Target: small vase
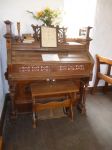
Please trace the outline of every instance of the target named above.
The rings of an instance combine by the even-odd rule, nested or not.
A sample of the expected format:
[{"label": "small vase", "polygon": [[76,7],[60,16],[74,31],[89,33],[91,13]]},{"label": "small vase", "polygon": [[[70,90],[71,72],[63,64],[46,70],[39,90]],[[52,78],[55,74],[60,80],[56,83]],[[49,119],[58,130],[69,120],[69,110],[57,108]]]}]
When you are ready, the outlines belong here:
[{"label": "small vase", "polygon": [[52,26],[52,22],[51,19],[49,20],[44,21],[44,25],[47,26]]}]

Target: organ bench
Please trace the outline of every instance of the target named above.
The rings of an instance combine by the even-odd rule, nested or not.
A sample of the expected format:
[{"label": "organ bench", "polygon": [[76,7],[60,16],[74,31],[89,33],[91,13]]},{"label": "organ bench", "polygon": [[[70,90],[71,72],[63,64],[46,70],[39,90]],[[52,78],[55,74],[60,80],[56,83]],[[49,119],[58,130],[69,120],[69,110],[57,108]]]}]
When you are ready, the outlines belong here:
[{"label": "organ bench", "polygon": [[[76,101],[76,93],[79,92],[79,86],[77,84],[70,80],[63,80],[59,81],[54,81],[48,82],[46,81],[38,83],[32,83],[31,85],[32,103],[33,121],[33,126],[35,129],[36,125],[36,121],[37,113],[35,113],[41,111],[39,110],[44,110],[44,109],[60,107],[65,108],[67,107],[69,111],[68,114],[71,118],[73,121],[73,103],[77,102]],[[44,99],[40,99],[44,97],[46,99],[42,100]],[[51,97],[53,98],[49,100],[49,97]],[[47,99],[46,97],[47,95]],[[56,99],[57,98],[59,99]]]}]

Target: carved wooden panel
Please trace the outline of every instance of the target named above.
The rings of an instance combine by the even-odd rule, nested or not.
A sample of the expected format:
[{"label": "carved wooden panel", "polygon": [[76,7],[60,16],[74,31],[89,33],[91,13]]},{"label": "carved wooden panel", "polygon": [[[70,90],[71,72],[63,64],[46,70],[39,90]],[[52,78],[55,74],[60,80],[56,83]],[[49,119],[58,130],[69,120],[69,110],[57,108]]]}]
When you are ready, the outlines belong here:
[{"label": "carved wooden panel", "polygon": [[50,70],[49,66],[45,65],[23,65],[18,68],[19,72],[24,72],[22,73],[27,72],[27,73],[30,72],[49,72],[49,68]]},{"label": "carved wooden panel", "polygon": [[55,77],[58,76],[62,76],[60,77],[65,76],[65,78],[68,76],[74,76],[75,79],[75,75],[79,75],[80,78],[80,75],[87,76],[89,73],[90,75],[90,65],[88,64],[59,64],[61,65],[56,65],[52,67],[51,68],[51,76]]}]

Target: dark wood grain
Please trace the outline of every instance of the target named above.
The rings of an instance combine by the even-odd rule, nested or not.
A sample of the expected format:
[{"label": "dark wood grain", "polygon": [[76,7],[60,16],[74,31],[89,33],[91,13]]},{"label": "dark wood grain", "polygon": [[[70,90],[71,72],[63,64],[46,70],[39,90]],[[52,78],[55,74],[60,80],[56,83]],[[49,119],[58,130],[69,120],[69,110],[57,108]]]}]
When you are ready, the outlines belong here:
[{"label": "dark wood grain", "polygon": [[[6,33],[5,37],[6,37],[8,61],[7,62],[7,71],[6,76],[8,80],[11,99],[12,99],[12,114],[14,115],[18,113],[23,110],[23,112],[26,111],[31,111],[31,97],[30,84],[36,82],[41,81],[52,80],[73,79],[75,83],[76,80],[80,81],[80,106],[81,110],[85,110],[82,112],[85,112],[86,89],[90,80],[92,76],[93,63],[94,63],[93,59],[89,51],[89,44],[91,40],[88,35],[87,39],[76,38],[72,39],[68,39],[66,38],[63,43],[58,43],[58,47],[54,48],[47,48],[49,47],[42,48],[40,45],[40,41],[36,41],[32,43],[23,43],[22,40],[18,40],[18,38],[10,32]],[[42,54],[57,54],[60,60],[56,61],[43,61],[42,56]],[[7,27],[10,25],[11,27],[11,23],[7,22],[9,23],[5,22]]]}]

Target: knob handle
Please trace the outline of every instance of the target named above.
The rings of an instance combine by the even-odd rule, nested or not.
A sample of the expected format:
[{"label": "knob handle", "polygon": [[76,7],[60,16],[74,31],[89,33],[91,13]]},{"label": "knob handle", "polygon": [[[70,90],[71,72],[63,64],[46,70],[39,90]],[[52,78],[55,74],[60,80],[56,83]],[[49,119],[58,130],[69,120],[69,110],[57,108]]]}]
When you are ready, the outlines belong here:
[{"label": "knob handle", "polygon": [[57,79],[52,79],[53,82],[57,81],[55,80]]},{"label": "knob handle", "polygon": [[48,78],[45,80],[48,82],[50,82],[50,79]]}]

